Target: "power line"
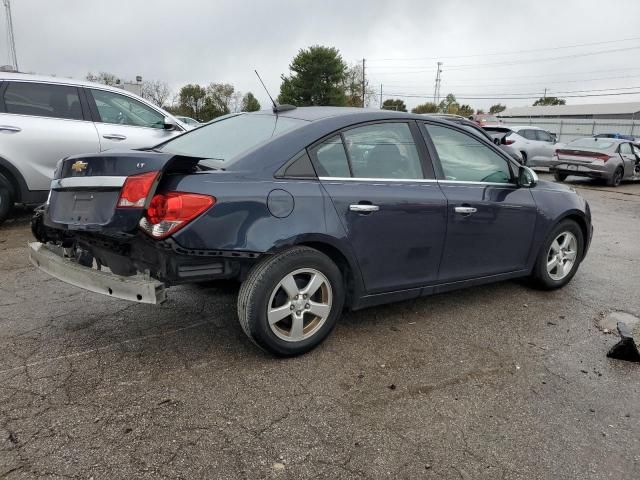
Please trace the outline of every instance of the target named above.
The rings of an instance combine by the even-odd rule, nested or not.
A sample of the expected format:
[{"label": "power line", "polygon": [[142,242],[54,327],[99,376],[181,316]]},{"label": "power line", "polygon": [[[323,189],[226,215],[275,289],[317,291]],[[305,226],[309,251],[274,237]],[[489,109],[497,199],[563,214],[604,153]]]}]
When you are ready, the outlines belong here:
[{"label": "power line", "polygon": [[[565,91],[556,91],[548,90],[547,94],[559,95],[563,96],[566,94],[601,92],[608,92],[624,90],[636,90],[640,89],[640,86],[634,86],[632,87],[620,87],[614,88],[592,89]],[[462,93],[462,95],[509,95],[518,96],[539,95],[539,92],[509,92],[511,93],[504,92],[496,93]],[[416,93],[415,94],[416,95],[427,97],[428,94]],[[395,94],[388,93],[388,95],[393,95]],[[414,93],[407,93],[408,94],[414,94]]]},{"label": "power line", "polygon": [[469,58],[476,57],[497,56],[518,54],[542,51],[558,50],[563,49],[617,43],[628,41],[640,40],[640,37],[631,37],[629,38],[596,42],[592,42],[577,44],[561,46],[541,48],[521,50],[506,52],[478,53],[474,54],[449,56],[441,55],[437,57],[411,57],[379,58],[375,58],[369,59],[374,61],[378,60],[382,61],[399,60],[436,60],[440,59]]},{"label": "power line", "polygon": [[[540,94],[533,96],[456,96],[456,100],[517,100],[536,99],[540,98]],[[630,95],[636,95],[640,94],[640,90],[633,92],[622,92],[598,94],[572,95],[563,95],[562,98],[576,98],[599,97],[611,96]],[[430,98],[430,95],[403,94],[384,92],[384,95],[391,97],[410,98]]]}]

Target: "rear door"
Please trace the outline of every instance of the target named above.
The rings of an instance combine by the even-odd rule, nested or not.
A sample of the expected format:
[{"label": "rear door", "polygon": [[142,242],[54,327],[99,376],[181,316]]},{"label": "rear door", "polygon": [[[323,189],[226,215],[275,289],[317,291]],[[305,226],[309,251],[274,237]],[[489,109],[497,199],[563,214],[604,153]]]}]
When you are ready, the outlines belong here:
[{"label": "rear door", "polygon": [[15,166],[25,180],[30,191],[45,191],[49,189],[56,163],[62,158],[73,154],[99,152],[99,143],[97,133],[94,125],[90,120],[86,103],[79,88],[73,86],[31,82],[12,81],[3,83],[0,89],[0,155]]},{"label": "rear door", "polygon": [[367,124],[346,130],[316,145],[310,151],[321,182],[331,198],[346,231],[347,237],[356,255],[367,292],[371,294],[418,287],[436,281],[446,228],[446,201],[434,178],[432,166],[426,157],[426,150],[423,143],[416,142],[417,127],[414,122],[401,121]]},{"label": "rear door", "polygon": [[99,136],[102,151],[115,148],[124,149],[147,147],[153,146],[165,141],[183,131],[179,129],[168,130],[164,128],[164,114],[157,110],[129,96],[106,90],[87,88],[87,96],[92,113]]},{"label": "rear door", "polygon": [[440,269],[439,284],[521,270],[527,267],[537,215],[536,208],[530,189],[518,187],[515,183],[515,174],[509,162],[489,145],[462,131],[440,125],[425,123],[425,138],[433,151],[432,157],[437,158],[439,184],[448,202],[447,233]]}]

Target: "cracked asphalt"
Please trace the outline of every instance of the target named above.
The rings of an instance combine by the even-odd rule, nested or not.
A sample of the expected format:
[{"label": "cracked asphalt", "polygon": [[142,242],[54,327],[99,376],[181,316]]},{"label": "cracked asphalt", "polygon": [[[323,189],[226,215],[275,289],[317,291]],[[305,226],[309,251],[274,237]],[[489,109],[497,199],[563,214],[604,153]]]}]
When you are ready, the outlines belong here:
[{"label": "cracked asphalt", "polygon": [[539,292],[516,282],[505,282],[347,314],[324,345],[304,356],[281,361],[260,352],[243,334],[235,316],[235,291],[211,286],[187,286],[169,290],[170,301],[159,307],[117,301],[63,284],[30,267],[24,246],[30,238],[27,211],[0,226],[0,478],[82,478],[89,479],[150,478],[283,479],[318,478],[551,479],[640,479],[640,365],[608,359],[605,354],[617,339],[595,328],[600,316],[618,310],[640,315],[640,183],[612,189],[587,180],[571,182],[590,203],[596,228],[591,250],[572,283],[561,291]]}]

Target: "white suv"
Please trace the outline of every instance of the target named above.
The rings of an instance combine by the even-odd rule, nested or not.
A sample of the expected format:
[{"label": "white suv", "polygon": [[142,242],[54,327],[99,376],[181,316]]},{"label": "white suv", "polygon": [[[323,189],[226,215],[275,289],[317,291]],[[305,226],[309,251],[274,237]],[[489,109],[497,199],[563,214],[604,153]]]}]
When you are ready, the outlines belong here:
[{"label": "white suv", "polygon": [[489,126],[483,127],[488,133],[494,137],[499,134],[503,145],[507,145],[521,153],[523,160],[523,164],[532,167],[550,167],[555,164],[554,158],[556,139],[553,134],[541,128],[533,126],[520,126],[503,125],[499,126]]},{"label": "white suv", "polygon": [[0,72],[0,223],[5,219],[14,203],[39,204],[46,200],[54,170],[58,160],[69,155],[102,151],[114,148],[135,148],[153,146],[190,128],[165,111],[137,96],[121,89],[93,83],[53,77],[43,77],[25,74]]}]

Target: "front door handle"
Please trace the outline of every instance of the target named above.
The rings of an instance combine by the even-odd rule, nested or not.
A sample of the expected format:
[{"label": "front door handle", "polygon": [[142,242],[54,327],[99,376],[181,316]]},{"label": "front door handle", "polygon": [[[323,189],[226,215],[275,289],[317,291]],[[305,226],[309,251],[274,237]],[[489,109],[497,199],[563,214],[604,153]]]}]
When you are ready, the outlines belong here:
[{"label": "front door handle", "polygon": [[349,206],[350,211],[362,213],[367,213],[379,211],[379,206],[375,205],[367,204],[353,204]]},{"label": "front door handle", "polygon": [[119,141],[126,140],[127,137],[125,135],[117,134],[105,134],[104,133],[103,138],[111,140],[115,140]]},{"label": "front door handle", "polygon": [[454,207],[455,212],[458,213],[465,215],[469,215],[477,212],[477,208],[473,207],[464,206]]},{"label": "front door handle", "polygon": [[21,131],[21,128],[13,126],[7,125],[0,125],[0,131],[2,131],[12,133],[17,133]]}]

